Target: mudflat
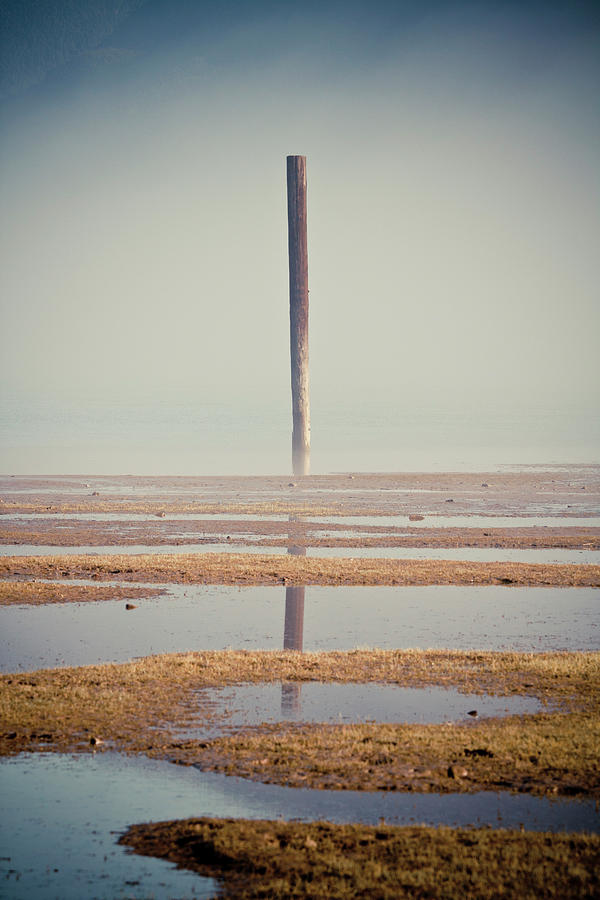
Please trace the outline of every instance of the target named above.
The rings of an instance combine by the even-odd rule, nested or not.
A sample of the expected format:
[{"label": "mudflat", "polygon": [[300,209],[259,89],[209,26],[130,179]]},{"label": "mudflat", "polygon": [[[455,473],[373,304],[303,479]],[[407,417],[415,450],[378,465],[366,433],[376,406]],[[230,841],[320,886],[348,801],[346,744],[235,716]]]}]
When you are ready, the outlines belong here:
[{"label": "mudflat", "polygon": [[0,476],[0,513],[60,513],[103,512],[219,514],[224,512],[247,514],[373,515],[383,517],[397,515],[461,515],[526,516],[549,515],[561,517],[598,515],[598,501],[600,493],[600,465],[573,466],[525,466],[516,471],[465,473],[353,473],[333,475],[283,476],[197,477],[79,476],[34,479]]},{"label": "mudflat", "polygon": [[[363,650],[308,653],[297,650],[252,652],[237,650],[155,655],[126,663],[51,669],[0,676],[0,756],[37,752],[88,754],[115,751],[291,787],[416,793],[473,794],[486,790],[568,798],[599,798],[600,652],[522,653],[444,650]],[[130,607],[174,584],[275,585],[470,585],[600,587],[600,569],[593,552],[600,549],[600,466],[531,466],[489,473],[340,474],[327,476],[211,478],[65,477],[42,479],[0,478],[0,545],[67,548],[67,555],[0,557],[0,606],[123,600]],[[133,825],[120,840],[139,853],[161,857],[219,879],[225,896],[426,896],[476,893],[480,897],[596,896],[600,847],[597,836],[520,833],[502,830],[285,823],[203,819]],[[295,687],[309,682],[451,688],[460,692],[537,699],[539,712],[434,724],[374,721],[340,724],[279,721],[226,728],[213,693],[229,685],[279,685]],[[584,549],[593,563],[570,564],[443,559],[443,548]],[[386,558],[386,548],[438,548],[440,559]],[[196,544],[196,553],[151,553],[152,546]],[[347,548],[339,558],[319,557],[318,548]],[[352,557],[353,548],[368,548],[377,554],[368,558]],[[118,552],[138,544],[146,553]],[[208,543],[225,552],[201,552]],[[95,556],[94,546],[111,550]]]}]

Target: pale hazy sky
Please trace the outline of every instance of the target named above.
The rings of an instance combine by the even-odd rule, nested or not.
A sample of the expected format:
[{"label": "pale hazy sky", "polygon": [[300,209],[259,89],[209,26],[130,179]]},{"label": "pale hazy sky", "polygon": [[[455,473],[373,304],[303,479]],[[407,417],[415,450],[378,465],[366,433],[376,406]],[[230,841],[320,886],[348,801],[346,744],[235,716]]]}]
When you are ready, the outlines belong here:
[{"label": "pale hazy sky", "polygon": [[285,155],[307,155],[312,398],[346,396],[349,390],[417,399],[464,397],[484,401],[597,402],[599,379],[598,257],[600,244],[598,79],[600,63],[598,17],[582,3],[392,3],[308,5],[304,14],[293,4],[255,4],[252,17],[213,18],[207,34],[176,34],[166,41],[137,40],[135,13],[126,32],[105,40],[96,66],[71,67],[64,80],[31,88],[4,103],[1,166],[2,395],[29,398],[118,393],[122,398],[173,392],[213,398],[266,396],[287,404],[289,373]]}]

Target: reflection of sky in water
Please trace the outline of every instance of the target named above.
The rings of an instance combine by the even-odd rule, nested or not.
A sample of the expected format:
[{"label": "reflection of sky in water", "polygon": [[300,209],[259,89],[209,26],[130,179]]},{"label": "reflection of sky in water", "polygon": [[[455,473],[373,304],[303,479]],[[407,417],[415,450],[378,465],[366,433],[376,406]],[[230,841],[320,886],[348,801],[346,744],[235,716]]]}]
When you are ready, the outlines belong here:
[{"label": "reflection of sky in water", "polygon": [[337,524],[362,526],[378,526],[382,528],[397,527],[426,528],[441,527],[504,528],[529,527],[600,527],[600,517],[562,516],[512,516],[500,515],[496,516],[476,515],[425,515],[422,521],[410,521],[408,515],[376,516],[367,515],[345,516],[309,516],[302,521],[309,523]]},{"label": "reflection of sky in water", "polygon": [[[533,516],[435,515],[425,515],[423,520],[410,521],[409,514],[401,515],[383,515],[325,516],[309,515],[298,517],[298,524],[309,527],[311,531],[323,531],[325,526],[341,525],[378,527],[382,533],[398,528],[430,528],[451,527],[490,528],[545,527],[561,528],[576,527],[600,527],[600,516],[577,516],[561,515]],[[250,521],[258,524],[262,521],[290,522],[288,515],[278,514],[261,515],[230,513],[167,513],[161,517],[153,513],[77,512],[54,513],[46,511],[42,513],[4,513],[8,519],[28,520],[34,525],[40,525],[46,522],[67,521],[145,522],[189,520],[205,521],[211,524],[220,521]]]},{"label": "reflection of sky in water", "polygon": [[[398,648],[441,648],[531,651],[542,650],[597,650],[600,646],[600,590],[583,588],[545,588],[444,586],[378,587],[306,587],[303,617],[303,648],[308,651],[365,647]],[[286,588],[278,587],[167,585],[167,597],[134,601],[139,608],[126,613],[124,601],[0,608],[0,657],[3,671],[18,671],[61,665],[81,665],[104,661],[121,661],[150,654],[207,649],[278,649],[283,646]]]},{"label": "reflection of sky in water", "polygon": [[[519,715],[538,712],[542,709],[541,703],[534,697],[460,693],[457,689],[438,687],[404,687],[393,684],[364,683],[278,682],[271,684],[246,684],[202,691],[202,708],[208,702],[213,712],[224,718],[215,727],[218,731],[224,724],[227,728],[286,720],[292,721],[341,723],[375,721],[380,722],[437,723],[453,721],[472,722],[476,720],[467,714],[476,709],[478,718],[507,715]],[[185,730],[185,738],[206,733],[206,728]]]},{"label": "reflection of sky in water", "polygon": [[[109,753],[71,757],[52,755],[21,756],[0,762],[0,781],[3,803],[1,876],[12,900],[26,900],[30,898],[72,900],[87,896],[144,898],[150,896],[191,896],[210,896],[215,884],[184,871],[178,872],[171,864],[131,854],[116,844],[119,835],[132,823],[202,816],[313,820],[376,824],[383,818],[387,824],[413,825],[418,824],[482,825],[550,831],[598,830],[598,817],[594,801],[534,797],[530,795],[489,792],[441,795],[295,789],[267,785],[156,761],[128,758]],[[9,870],[20,873],[18,882],[14,874],[4,881]]]},{"label": "reflection of sky in water", "polygon": [[230,513],[167,513],[163,516],[155,513],[103,512],[71,512],[63,513],[45,511],[39,514],[25,513],[5,513],[9,519],[26,519],[38,524],[42,523],[46,520],[53,522],[72,519],[78,521],[93,521],[154,522],[158,519],[170,521],[191,519],[210,522],[221,521],[288,521],[287,516],[269,514],[258,516],[252,514]]},{"label": "reflection of sky in water", "polygon": [[[307,547],[307,555],[313,557],[430,559],[445,559],[483,561],[505,561],[555,564],[600,564],[600,550],[586,550],[555,548],[529,548],[525,549],[469,547],[465,548],[395,547],[318,547]],[[286,553],[286,547],[263,544],[241,544],[236,541],[253,537],[237,535],[229,542],[201,544],[125,545],[76,545],[66,546],[21,544],[17,545],[0,545],[0,556],[33,556],[82,554],[91,555],[114,555],[200,553],[252,553],[277,555]]]}]

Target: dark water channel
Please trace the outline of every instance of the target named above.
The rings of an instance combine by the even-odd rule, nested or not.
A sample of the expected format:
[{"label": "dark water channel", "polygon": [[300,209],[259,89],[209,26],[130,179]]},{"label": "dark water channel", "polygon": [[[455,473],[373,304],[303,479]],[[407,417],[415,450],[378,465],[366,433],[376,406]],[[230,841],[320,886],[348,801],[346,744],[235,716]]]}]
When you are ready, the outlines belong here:
[{"label": "dark water channel", "polygon": [[40,668],[126,661],[134,657],[167,652],[227,649],[303,649],[307,651],[364,648],[440,648],[530,651],[597,650],[600,646],[600,590],[589,588],[539,588],[491,586],[351,587],[258,587],[165,585],[166,596],[134,601],[138,608],[126,612],[124,601],[53,604],[42,606],[6,606],[0,608],[0,667],[2,671],[24,671]]},{"label": "dark water channel", "polygon": [[4,894],[13,900],[103,898],[206,897],[214,894],[215,882],[175,869],[171,864],[130,854],[115,842],[131,823],[207,815],[251,818],[315,820],[377,824],[382,817],[389,824],[469,825],[556,831],[600,831],[600,817],[594,800],[554,799],[488,792],[471,795],[418,795],[387,792],[318,791],[266,785],[160,762],[106,754],[71,757],[52,755],[22,756],[0,761],[0,788],[3,801],[0,871]]}]

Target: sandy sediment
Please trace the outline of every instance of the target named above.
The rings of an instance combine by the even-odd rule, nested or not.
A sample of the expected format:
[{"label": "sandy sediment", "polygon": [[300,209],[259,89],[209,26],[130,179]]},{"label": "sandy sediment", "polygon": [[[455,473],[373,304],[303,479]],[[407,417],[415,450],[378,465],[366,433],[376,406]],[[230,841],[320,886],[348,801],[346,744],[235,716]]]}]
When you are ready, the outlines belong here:
[{"label": "sandy sediment", "polygon": [[600,504],[600,466],[524,466],[518,471],[474,473],[349,473],[336,475],[286,476],[207,477],[203,478],[176,477],[92,476],[48,479],[0,478],[0,513],[134,512],[152,515],[158,512],[208,514],[229,513],[299,515],[340,515],[363,514],[381,516],[384,525],[386,516],[418,514],[429,515],[551,515],[563,517],[598,515]]},{"label": "sandy sediment", "polygon": [[[413,547],[450,548],[468,547],[525,549],[530,548],[564,548],[600,550],[600,527],[531,526],[510,528],[446,527],[416,527],[408,525],[400,527],[343,525],[333,522],[325,527],[326,537],[310,523],[288,523],[257,519],[252,521],[153,519],[149,523],[129,522],[83,522],[66,517],[58,526],[54,521],[11,520],[6,517],[0,521],[0,544],[63,546],[171,545],[229,543],[240,547],[260,545],[285,548],[291,544],[312,547],[344,547],[348,549],[366,547]],[[569,520],[556,519],[558,523]]]}]

